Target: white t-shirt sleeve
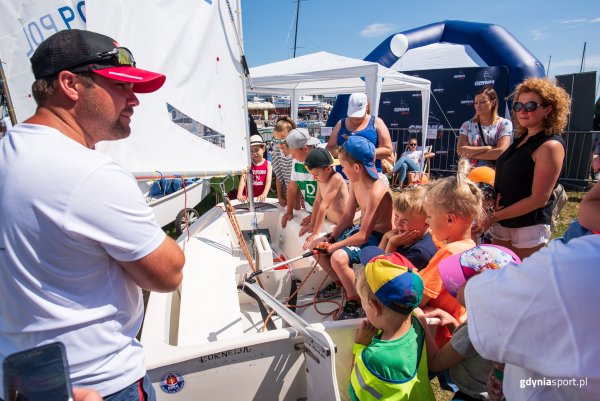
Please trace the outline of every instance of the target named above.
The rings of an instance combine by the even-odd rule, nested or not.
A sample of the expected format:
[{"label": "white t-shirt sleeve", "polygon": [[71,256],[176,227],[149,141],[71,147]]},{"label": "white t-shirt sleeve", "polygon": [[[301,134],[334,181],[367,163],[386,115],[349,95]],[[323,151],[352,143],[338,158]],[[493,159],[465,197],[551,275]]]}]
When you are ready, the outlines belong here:
[{"label": "white t-shirt sleeve", "polygon": [[74,189],[65,213],[65,228],[68,234],[85,238],[99,243],[111,257],[119,261],[134,261],[146,256],[160,246],[164,240],[165,234],[161,229],[156,221],[152,208],[148,206],[132,175],[116,163],[106,163],[94,170]]},{"label": "white t-shirt sleeve", "polygon": [[557,377],[583,375],[600,377],[600,366],[595,361],[600,360],[600,349],[597,345],[597,336],[600,331],[600,320],[595,318],[600,301],[600,270],[597,262],[600,257],[600,236],[593,235],[572,240],[567,244],[553,240],[550,245],[526,259],[522,265],[511,264],[499,270],[485,272],[469,281],[465,289],[465,298],[469,322],[468,326],[469,336],[474,346],[481,356],[487,359],[519,366],[545,375]]}]

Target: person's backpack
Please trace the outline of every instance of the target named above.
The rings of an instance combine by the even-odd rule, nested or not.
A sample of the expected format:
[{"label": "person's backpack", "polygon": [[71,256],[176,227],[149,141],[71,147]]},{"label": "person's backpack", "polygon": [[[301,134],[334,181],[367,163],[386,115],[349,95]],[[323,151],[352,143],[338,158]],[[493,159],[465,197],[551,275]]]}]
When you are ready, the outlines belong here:
[{"label": "person's backpack", "polygon": [[568,201],[568,196],[564,188],[561,184],[557,184],[557,185],[553,191],[553,204],[552,211],[551,228],[552,231],[558,223],[559,216],[560,212],[565,205]]}]

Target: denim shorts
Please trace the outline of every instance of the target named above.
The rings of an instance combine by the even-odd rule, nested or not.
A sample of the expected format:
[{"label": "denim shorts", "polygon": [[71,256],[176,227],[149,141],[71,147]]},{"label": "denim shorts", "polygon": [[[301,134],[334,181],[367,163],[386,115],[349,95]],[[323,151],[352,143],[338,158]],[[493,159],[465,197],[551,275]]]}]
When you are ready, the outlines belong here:
[{"label": "denim shorts", "polygon": [[515,248],[533,248],[547,243],[551,236],[551,232],[550,225],[542,224],[531,226],[516,228],[510,228],[502,226],[498,223],[494,223],[490,228],[490,232],[493,238],[502,241],[510,241]]},{"label": "denim shorts", "polygon": [[[360,253],[361,249],[367,246],[378,246],[384,234],[374,231],[373,230],[366,244],[359,246],[348,246],[341,248],[348,255],[349,259],[349,266],[351,267],[355,264],[360,264]],[[357,233],[360,229],[360,225],[357,224],[352,227],[347,229],[342,233],[338,239],[340,241],[349,237]]]},{"label": "denim shorts", "polygon": [[123,389],[115,393],[103,397],[103,401],[156,401],[156,396],[149,377],[146,374],[144,377],[135,382]]}]

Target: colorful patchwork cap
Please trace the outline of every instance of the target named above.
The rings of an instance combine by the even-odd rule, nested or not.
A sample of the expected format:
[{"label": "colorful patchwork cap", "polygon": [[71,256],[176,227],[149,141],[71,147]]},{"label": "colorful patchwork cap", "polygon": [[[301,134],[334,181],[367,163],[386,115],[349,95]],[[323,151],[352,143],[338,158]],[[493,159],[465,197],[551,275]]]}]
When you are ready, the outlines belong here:
[{"label": "colorful patchwork cap", "polygon": [[486,270],[492,270],[500,268],[510,263],[521,263],[520,258],[510,250],[500,246],[488,244],[482,244],[458,254],[453,255],[442,260],[438,266],[439,272],[445,287],[452,296],[456,297],[459,288],[470,278]]},{"label": "colorful patchwork cap", "polygon": [[361,261],[365,266],[365,276],[370,289],[374,293],[376,298],[385,306],[399,313],[407,315],[415,308],[419,306],[422,298],[424,286],[422,281],[411,263],[403,256],[397,253],[385,254],[379,248],[379,254],[373,257],[369,257],[378,252],[373,249],[378,247],[366,247],[361,252]]}]

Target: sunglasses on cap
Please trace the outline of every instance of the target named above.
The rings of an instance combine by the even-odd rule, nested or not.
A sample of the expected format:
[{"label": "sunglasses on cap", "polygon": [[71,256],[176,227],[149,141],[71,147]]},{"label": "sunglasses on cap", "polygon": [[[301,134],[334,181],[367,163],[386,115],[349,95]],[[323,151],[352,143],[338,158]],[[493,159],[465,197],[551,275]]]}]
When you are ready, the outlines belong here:
[{"label": "sunglasses on cap", "polygon": [[72,71],[77,68],[91,64],[96,64],[96,63],[109,66],[126,66],[135,67],[136,65],[133,55],[130,50],[124,47],[118,47],[108,51],[99,53],[78,64],[67,69]]},{"label": "sunglasses on cap", "polygon": [[546,107],[547,105],[535,102],[536,101],[531,101],[524,103],[520,102],[516,102],[512,105],[512,109],[516,112],[518,112],[524,109],[527,112],[531,112],[535,111],[538,107],[543,106],[541,107]]}]

